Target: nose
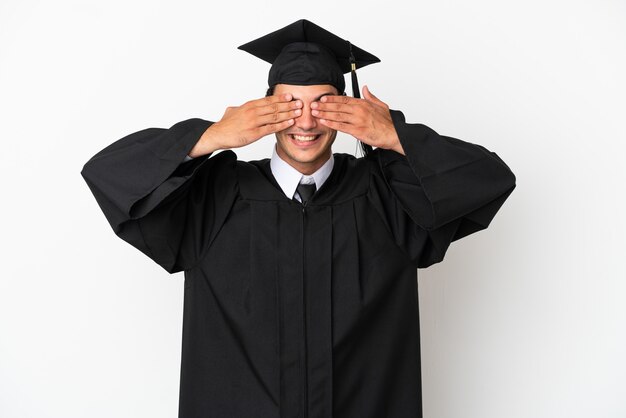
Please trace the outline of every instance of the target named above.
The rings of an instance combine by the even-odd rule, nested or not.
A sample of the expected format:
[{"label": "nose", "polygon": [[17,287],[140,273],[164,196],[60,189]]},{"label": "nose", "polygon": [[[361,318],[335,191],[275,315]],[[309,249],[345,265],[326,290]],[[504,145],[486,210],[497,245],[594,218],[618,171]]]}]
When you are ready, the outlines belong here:
[{"label": "nose", "polygon": [[317,120],[311,113],[310,104],[303,103],[302,112],[301,116],[295,118],[295,126],[304,131],[308,131],[316,128],[317,124]]}]

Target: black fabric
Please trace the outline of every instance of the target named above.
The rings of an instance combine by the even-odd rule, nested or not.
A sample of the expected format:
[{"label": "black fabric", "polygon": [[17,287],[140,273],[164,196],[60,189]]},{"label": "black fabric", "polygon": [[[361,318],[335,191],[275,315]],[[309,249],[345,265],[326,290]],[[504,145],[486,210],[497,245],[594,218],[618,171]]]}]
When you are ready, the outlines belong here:
[{"label": "black fabric", "polygon": [[306,205],[307,201],[312,197],[316,190],[316,183],[308,184],[299,183],[296,189],[296,190],[301,198],[302,204]]},{"label": "black fabric", "polygon": [[302,19],[264,36],[240,46],[238,48],[272,64],[269,72],[268,83],[271,88],[277,84],[309,85],[328,84],[335,86],[340,93],[345,91],[345,82],[343,74],[351,71],[351,53],[357,69],[380,61],[377,57],[313,23],[307,20]]},{"label": "black fabric", "polygon": [[343,73],[333,53],[321,45],[308,42],[298,42],[287,45],[276,59],[270,69],[268,77],[268,84],[270,87],[279,84],[304,85],[312,85],[329,84],[335,86],[339,92],[345,91],[345,82]]},{"label": "black fabric", "polygon": [[376,149],[364,159],[337,152],[331,175],[304,206],[285,196],[271,174],[269,159],[247,162],[239,161],[231,150],[182,162],[211,121],[190,118],[167,129],[152,128],[131,134],[103,149],[85,164],[81,173],[116,234],[151,258],[170,273],[185,270],[182,356],[179,417],[206,417],[413,418],[422,416],[419,316],[416,271],[442,261],[451,242],[486,228],[515,187],[515,175],[497,155],[481,146],[441,135],[424,125],[406,123],[403,114],[392,109],[392,117],[407,157],[390,150]]}]

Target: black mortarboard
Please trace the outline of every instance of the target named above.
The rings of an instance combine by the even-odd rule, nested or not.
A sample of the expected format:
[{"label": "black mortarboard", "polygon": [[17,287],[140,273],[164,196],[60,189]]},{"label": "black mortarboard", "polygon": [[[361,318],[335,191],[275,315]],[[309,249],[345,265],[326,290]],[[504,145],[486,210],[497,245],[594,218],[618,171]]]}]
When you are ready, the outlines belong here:
[{"label": "black mortarboard", "polygon": [[307,20],[301,19],[283,28],[240,46],[239,49],[246,51],[272,64],[269,74],[268,83],[270,88],[280,83],[298,85],[330,84],[336,87],[340,93],[345,91],[344,73],[352,72],[353,97],[360,97],[358,83],[355,70],[380,61],[377,57]]}]

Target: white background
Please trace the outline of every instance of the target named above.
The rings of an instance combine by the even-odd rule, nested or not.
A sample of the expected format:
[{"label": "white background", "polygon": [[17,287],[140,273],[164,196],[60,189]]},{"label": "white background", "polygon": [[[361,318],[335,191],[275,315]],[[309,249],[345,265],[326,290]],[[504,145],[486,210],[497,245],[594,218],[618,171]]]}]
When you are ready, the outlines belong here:
[{"label": "white background", "polygon": [[[381,57],[382,63],[361,70],[359,80],[393,108],[402,110],[409,121],[427,124],[439,133],[482,144],[502,157],[517,175],[517,187],[488,229],[452,244],[444,262],[419,272],[424,409],[425,418],[485,418],[626,417],[626,269],[622,258],[626,252],[624,142],[626,138],[626,3],[622,1],[431,1],[252,2],[75,1],[0,0],[0,197],[1,270],[0,293],[0,416],[4,418],[55,417],[176,417],[178,404],[183,274],[171,275],[114,235],[79,173],[84,163],[101,148],[129,133],[151,126],[166,127],[191,117],[219,120],[225,108],[264,95],[269,65],[235,47],[305,17]],[[270,156],[272,137],[237,152],[242,160]],[[342,135],[334,151],[355,152],[355,140]]]}]

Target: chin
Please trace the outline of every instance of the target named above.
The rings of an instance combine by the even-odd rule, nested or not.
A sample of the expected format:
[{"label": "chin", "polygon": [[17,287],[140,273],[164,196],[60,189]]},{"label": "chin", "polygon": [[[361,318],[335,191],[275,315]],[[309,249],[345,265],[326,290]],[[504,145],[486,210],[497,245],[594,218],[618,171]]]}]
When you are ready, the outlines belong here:
[{"label": "chin", "polygon": [[[306,168],[308,172],[311,167],[314,171],[321,166],[330,156],[332,143],[334,138],[329,138],[327,134],[308,134],[304,135],[285,133],[280,136],[278,146],[279,156],[292,165],[296,164],[301,165],[311,165]],[[306,167],[299,167],[294,167],[302,171]]]}]

